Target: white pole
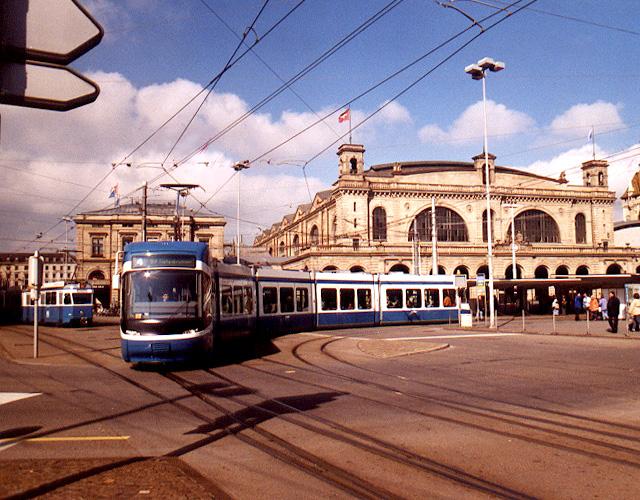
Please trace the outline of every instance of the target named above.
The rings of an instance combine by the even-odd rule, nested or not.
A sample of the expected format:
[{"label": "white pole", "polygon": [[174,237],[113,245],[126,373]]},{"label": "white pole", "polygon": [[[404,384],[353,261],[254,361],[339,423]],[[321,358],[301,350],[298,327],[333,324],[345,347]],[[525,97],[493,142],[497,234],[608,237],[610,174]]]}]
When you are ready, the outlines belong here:
[{"label": "white pole", "polygon": [[237,169],[238,175],[238,180],[237,203],[236,226],[237,233],[236,252],[237,260],[237,264],[240,265],[240,199],[241,177],[241,171]]},{"label": "white pole", "polygon": [[437,233],[436,222],[435,201],[435,197],[432,197],[432,212],[431,210],[432,230],[432,274],[436,275],[440,273],[438,271],[437,250]]},{"label": "white pole", "polygon": [[488,151],[487,113],[486,104],[486,69],[483,73],[482,83],[483,97],[484,138],[485,174],[486,196],[487,226],[487,246],[488,252],[487,256],[488,264],[488,269],[489,317],[489,324],[490,328],[495,328],[495,317],[494,290],[493,283],[493,267],[491,211],[490,194],[490,173]]},{"label": "white pole", "polygon": [[516,251],[515,234],[514,216],[515,206],[513,205],[509,208],[511,208],[511,232],[512,242],[511,246],[512,252],[512,279],[517,279]]}]

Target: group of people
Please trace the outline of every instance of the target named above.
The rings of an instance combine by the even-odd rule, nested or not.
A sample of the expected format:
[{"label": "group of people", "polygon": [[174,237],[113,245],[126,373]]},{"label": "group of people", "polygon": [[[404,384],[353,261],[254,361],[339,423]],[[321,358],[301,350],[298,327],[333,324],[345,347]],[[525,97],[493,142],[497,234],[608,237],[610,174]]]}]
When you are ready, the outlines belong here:
[{"label": "group of people", "polygon": [[[608,320],[610,328],[606,330],[612,333],[617,333],[621,304],[614,291],[610,291],[608,299],[603,296],[598,297],[594,294],[590,297],[585,293],[575,295],[574,302],[575,321],[579,321],[581,313],[585,312],[589,320],[593,321],[598,320]],[[634,293],[632,301],[628,304],[627,313],[629,319],[628,330],[631,332],[635,331],[640,333],[640,294]],[[555,298],[552,305],[553,313],[555,315],[559,314],[560,304],[557,298]],[[564,295],[561,301],[567,303]]]}]

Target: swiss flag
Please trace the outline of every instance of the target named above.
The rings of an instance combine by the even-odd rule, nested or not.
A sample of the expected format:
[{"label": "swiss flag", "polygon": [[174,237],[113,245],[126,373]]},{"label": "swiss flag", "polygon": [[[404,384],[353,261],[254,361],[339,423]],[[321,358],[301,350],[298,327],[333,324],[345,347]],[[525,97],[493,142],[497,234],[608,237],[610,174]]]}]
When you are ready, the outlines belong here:
[{"label": "swiss flag", "polygon": [[339,123],[341,123],[350,119],[350,108],[348,108],[340,114],[338,118]]}]

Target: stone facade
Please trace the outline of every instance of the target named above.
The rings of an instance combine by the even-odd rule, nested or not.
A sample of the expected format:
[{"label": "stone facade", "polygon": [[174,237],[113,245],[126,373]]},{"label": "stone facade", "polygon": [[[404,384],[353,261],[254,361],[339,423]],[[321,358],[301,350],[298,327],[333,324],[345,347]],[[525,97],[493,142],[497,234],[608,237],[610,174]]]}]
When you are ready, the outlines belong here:
[{"label": "stone facade", "polygon": [[[105,308],[117,301],[117,293],[111,290],[111,282],[115,269],[116,253],[123,250],[126,243],[142,240],[142,205],[137,202],[109,209],[77,214],[74,218],[76,226],[76,240],[78,271],[76,276],[91,283],[94,287],[96,295]],[[211,258],[223,259],[224,229],[226,222],[221,216],[207,215],[199,215],[187,210],[178,220],[182,240],[207,242],[209,246]],[[174,203],[156,204],[147,205],[147,241],[161,241],[174,240],[176,223]]]},{"label": "stone facade", "polygon": [[[371,272],[414,271],[416,250],[419,246],[419,273],[429,274],[432,266],[431,207],[434,199],[437,231],[437,264],[441,273],[462,273],[473,277],[479,272],[487,273],[485,154],[476,156],[472,162],[429,161],[375,165],[365,170],[364,146],[345,144],[338,149],[339,177],[330,190],[317,193],[312,203],[303,205],[257,237],[253,245],[285,258],[284,268],[324,270],[334,269]],[[638,264],[636,254],[629,247],[615,247],[613,209],[616,194],[608,189],[607,161],[593,160],[583,163],[583,185],[569,185],[563,175],[555,179],[495,164],[495,156],[489,155],[489,168],[495,279],[512,276],[511,226],[513,209],[517,248],[516,257],[519,277],[528,278],[580,274],[602,274],[614,272],[634,272]]]},{"label": "stone facade", "polygon": [[[0,289],[9,289],[13,288],[26,289],[28,285],[28,258],[34,254],[28,253],[2,253],[0,256]],[[76,261],[74,256],[68,255],[64,252],[57,252],[55,253],[40,253],[44,261],[44,266],[43,279],[44,283],[59,281],[68,281],[76,279]]]}]

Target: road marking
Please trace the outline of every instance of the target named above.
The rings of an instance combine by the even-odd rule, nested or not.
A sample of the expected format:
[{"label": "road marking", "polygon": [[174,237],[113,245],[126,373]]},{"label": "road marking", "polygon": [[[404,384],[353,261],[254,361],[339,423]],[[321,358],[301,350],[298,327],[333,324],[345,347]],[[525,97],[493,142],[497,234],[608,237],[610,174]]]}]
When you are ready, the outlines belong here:
[{"label": "road marking", "polygon": [[23,399],[29,398],[35,396],[41,395],[43,393],[12,393],[14,392],[4,393],[0,392],[0,405],[9,403]]},{"label": "road marking", "polygon": [[20,442],[58,442],[81,441],[117,441],[128,440],[131,436],[68,436],[66,437],[47,437],[25,438],[10,438],[0,439],[0,445],[5,445]]},{"label": "road marking", "polygon": [[521,336],[524,334],[516,333],[491,333],[487,334],[467,334],[445,335],[424,336],[410,337],[401,337],[381,339],[379,340],[430,340],[445,339],[468,338],[493,337],[517,336]]}]

